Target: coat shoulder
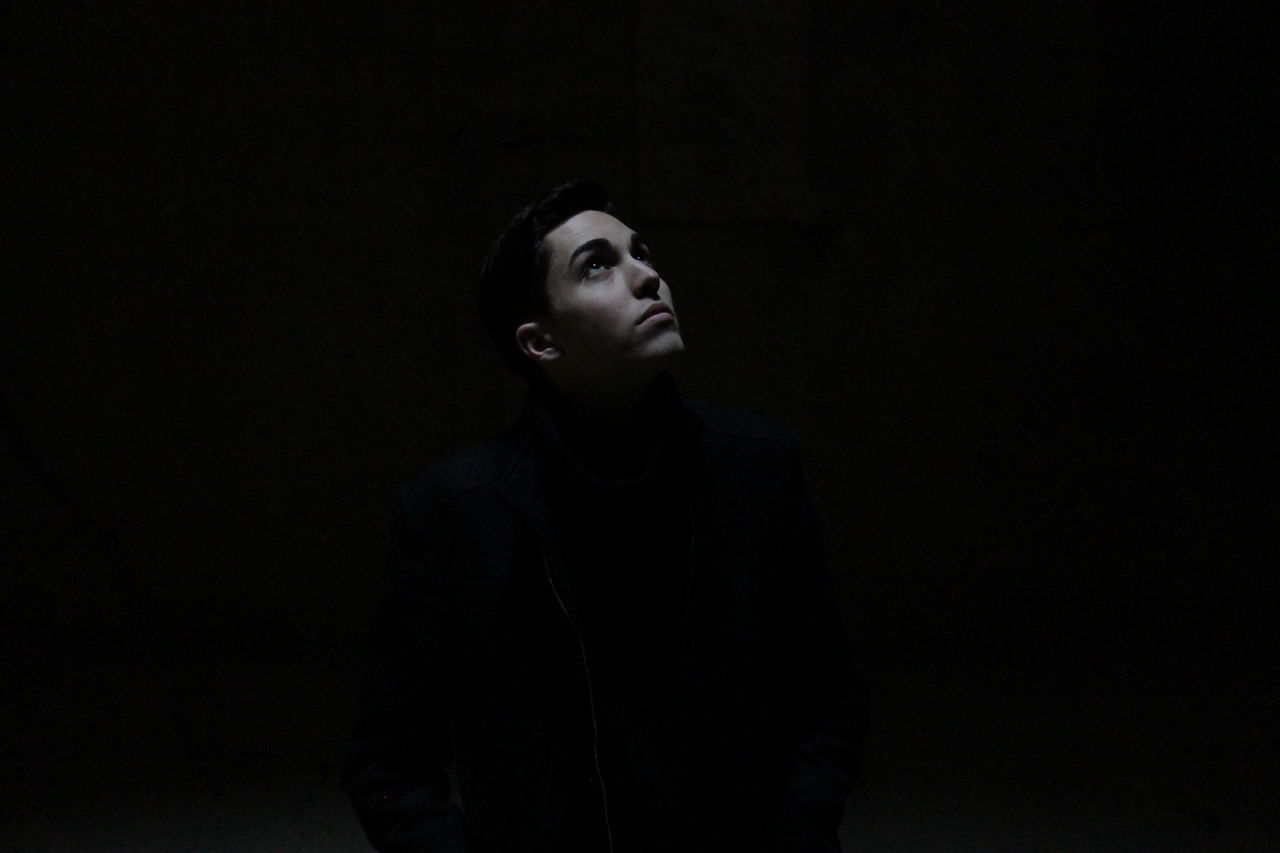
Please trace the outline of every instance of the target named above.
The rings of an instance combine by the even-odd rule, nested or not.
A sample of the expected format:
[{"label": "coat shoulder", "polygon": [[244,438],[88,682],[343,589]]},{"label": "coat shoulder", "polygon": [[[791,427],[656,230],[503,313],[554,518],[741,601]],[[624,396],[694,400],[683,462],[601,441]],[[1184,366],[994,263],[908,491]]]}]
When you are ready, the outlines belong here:
[{"label": "coat shoulder", "polygon": [[400,490],[399,501],[418,515],[428,514],[447,505],[457,503],[486,490],[507,476],[513,466],[527,451],[528,437],[511,432],[507,432],[460,451],[430,466]]},{"label": "coat shoulder", "polygon": [[794,435],[786,426],[769,418],[756,414],[698,401],[686,403],[687,407],[698,417],[705,432],[719,440],[740,443],[758,443],[762,445],[774,445],[785,448],[793,448],[795,444]]}]

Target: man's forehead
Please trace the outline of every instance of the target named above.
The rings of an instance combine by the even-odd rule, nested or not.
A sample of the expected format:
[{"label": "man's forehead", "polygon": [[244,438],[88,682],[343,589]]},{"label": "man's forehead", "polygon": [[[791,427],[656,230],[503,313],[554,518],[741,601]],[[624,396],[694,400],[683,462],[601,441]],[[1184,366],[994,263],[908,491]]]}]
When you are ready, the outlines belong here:
[{"label": "man's forehead", "polygon": [[633,233],[631,229],[615,217],[602,211],[588,210],[575,214],[547,233],[547,240],[557,256],[567,257],[567,253],[572,251],[582,244],[595,239],[604,238],[612,242],[618,241],[624,243],[629,242]]}]

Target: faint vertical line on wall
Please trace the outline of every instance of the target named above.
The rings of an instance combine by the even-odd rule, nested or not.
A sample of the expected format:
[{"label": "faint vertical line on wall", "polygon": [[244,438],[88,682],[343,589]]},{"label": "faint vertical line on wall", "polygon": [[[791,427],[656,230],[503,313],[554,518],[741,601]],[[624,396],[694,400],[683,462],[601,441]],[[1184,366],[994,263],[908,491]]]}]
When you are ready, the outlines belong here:
[{"label": "faint vertical line on wall", "polygon": [[643,213],[641,209],[638,182],[639,97],[638,76],[639,40],[638,0],[628,0],[630,37],[629,42],[630,127],[629,151],[630,163],[630,215],[639,222],[643,219]]}]

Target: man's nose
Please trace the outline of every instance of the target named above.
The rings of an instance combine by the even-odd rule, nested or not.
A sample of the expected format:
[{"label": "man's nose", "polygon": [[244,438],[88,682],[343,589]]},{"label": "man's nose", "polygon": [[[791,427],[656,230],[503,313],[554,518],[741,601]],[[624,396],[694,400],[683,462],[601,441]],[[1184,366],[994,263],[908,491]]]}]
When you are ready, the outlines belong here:
[{"label": "man's nose", "polygon": [[629,261],[630,287],[637,298],[654,298],[658,292],[661,279],[657,271],[647,264],[632,258]]}]

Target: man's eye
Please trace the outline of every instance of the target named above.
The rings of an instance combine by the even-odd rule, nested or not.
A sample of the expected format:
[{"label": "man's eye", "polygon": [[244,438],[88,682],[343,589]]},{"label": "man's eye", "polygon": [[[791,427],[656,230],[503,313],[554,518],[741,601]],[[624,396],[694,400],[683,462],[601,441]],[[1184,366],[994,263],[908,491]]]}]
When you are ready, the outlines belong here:
[{"label": "man's eye", "polygon": [[583,272],[584,276],[591,277],[599,274],[608,268],[604,261],[596,259],[586,261],[583,267]]}]

